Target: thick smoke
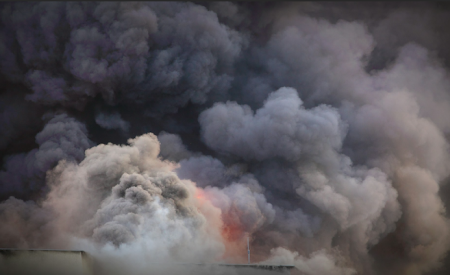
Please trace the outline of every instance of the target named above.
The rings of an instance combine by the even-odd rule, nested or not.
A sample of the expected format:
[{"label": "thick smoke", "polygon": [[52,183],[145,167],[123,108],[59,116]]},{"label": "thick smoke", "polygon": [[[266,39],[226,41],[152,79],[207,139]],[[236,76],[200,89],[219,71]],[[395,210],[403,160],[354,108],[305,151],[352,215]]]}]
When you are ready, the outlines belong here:
[{"label": "thick smoke", "polygon": [[111,130],[118,129],[128,133],[129,130],[129,123],[123,120],[120,115],[119,113],[106,114],[104,113],[99,113],[95,118],[96,123],[103,128]]},{"label": "thick smoke", "polygon": [[253,263],[294,265],[297,273],[314,275],[343,274],[444,274],[449,270],[447,253],[450,249],[450,222],[445,207],[450,204],[443,188],[450,175],[450,98],[449,5],[439,3],[301,3],[81,2],[1,3],[0,44],[0,147],[3,162],[0,174],[0,247],[21,248],[83,249],[95,256],[102,265],[99,274],[142,274],[150,270],[155,274],[230,274],[216,263],[247,263],[246,241],[249,236]]},{"label": "thick smoke", "polygon": [[51,119],[45,126],[43,130],[36,135],[36,142],[40,147],[27,153],[12,155],[5,158],[4,170],[0,172],[0,186],[1,196],[12,195],[20,196],[27,192],[36,192],[45,186],[45,176],[46,172],[55,166],[60,160],[75,161],[81,161],[84,157],[84,151],[92,146],[92,142],[88,139],[86,127],[81,123],[69,117],[65,114],[60,114]]}]

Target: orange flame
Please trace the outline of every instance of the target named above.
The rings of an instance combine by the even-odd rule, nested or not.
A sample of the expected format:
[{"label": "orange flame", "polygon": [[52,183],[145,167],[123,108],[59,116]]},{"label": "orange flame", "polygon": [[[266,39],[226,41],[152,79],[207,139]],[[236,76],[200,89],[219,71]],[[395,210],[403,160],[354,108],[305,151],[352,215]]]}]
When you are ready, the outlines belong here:
[{"label": "orange flame", "polygon": [[[222,259],[234,262],[238,261],[245,263],[247,258],[247,256],[245,232],[241,225],[238,217],[240,213],[234,206],[233,210],[229,212],[222,212],[220,216],[221,223],[220,232],[225,249],[224,255],[222,255]],[[213,205],[213,198],[208,197],[208,193],[200,188],[196,188],[194,195],[194,197],[197,202],[199,209],[208,208],[209,203]]]},{"label": "orange flame", "polygon": [[229,259],[233,261],[237,261],[245,263],[247,256],[245,232],[241,225],[239,220],[236,216],[237,212],[233,211],[236,213],[222,213],[223,226],[221,231],[222,237],[224,241],[226,251],[224,255],[223,255],[225,259]]}]

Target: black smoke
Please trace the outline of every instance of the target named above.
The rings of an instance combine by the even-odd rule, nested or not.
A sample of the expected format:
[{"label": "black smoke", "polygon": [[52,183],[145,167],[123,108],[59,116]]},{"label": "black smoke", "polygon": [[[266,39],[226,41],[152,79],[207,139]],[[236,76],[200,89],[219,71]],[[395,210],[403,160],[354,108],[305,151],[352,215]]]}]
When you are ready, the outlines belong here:
[{"label": "black smoke", "polygon": [[293,264],[305,274],[444,274],[449,267],[450,223],[445,207],[449,205],[448,182],[450,167],[450,48],[450,7],[447,3],[403,2],[288,2],[284,3],[216,2],[8,2],[0,3],[0,164],[0,246],[23,248],[82,248],[98,254],[119,255],[151,255],[160,250],[160,261],[229,262],[245,261],[245,234],[250,234],[256,262]]}]

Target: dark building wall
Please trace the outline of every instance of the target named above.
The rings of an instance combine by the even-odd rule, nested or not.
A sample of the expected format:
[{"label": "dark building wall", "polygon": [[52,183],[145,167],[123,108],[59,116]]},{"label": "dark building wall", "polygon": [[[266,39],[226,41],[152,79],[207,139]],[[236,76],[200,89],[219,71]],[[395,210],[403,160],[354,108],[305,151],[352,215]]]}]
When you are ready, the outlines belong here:
[{"label": "dark building wall", "polygon": [[[117,269],[112,265],[105,263],[101,264],[97,262],[87,253],[82,251],[42,250],[24,250],[0,249],[0,275],[107,275],[142,275],[140,274],[134,274],[132,268]],[[172,264],[166,268],[162,263],[155,263],[158,267],[152,266],[145,275],[157,274],[162,275],[194,274],[199,275],[227,274],[238,275],[272,275],[291,274],[292,266],[260,265],[237,265],[215,264],[208,265],[182,264]]]},{"label": "dark building wall", "polygon": [[0,249],[0,274],[17,275],[89,275],[93,275],[92,270],[92,261],[90,256],[86,253],[82,251],[41,250],[20,250]]}]

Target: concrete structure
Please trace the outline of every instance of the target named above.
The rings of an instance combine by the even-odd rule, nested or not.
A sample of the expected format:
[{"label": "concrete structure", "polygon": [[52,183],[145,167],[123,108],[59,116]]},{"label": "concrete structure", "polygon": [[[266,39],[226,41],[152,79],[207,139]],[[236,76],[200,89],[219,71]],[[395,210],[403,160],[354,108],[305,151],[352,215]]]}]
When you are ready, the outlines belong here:
[{"label": "concrete structure", "polygon": [[6,249],[0,249],[0,274],[11,275],[63,275],[94,275],[92,271],[92,266],[93,262],[91,257],[83,251],[48,250],[28,250]]},{"label": "concrete structure", "polygon": [[[220,274],[226,274],[249,275],[278,275],[283,274],[290,275],[292,270],[296,267],[289,265],[270,265],[248,264],[217,264],[216,267],[224,273],[220,272]],[[210,265],[204,265],[207,266],[212,266]]]},{"label": "concrete structure", "polygon": [[[115,273],[113,275],[134,275],[133,272],[126,267],[122,270],[114,269],[108,271],[108,266],[99,266],[90,255],[83,251],[49,250],[28,250],[6,249],[0,249],[0,275],[102,275]],[[205,275],[222,274],[245,275],[272,275],[289,274],[295,266],[277,265],[268,265],[246,264],[237,265],[229,264],[170,264],[167,266],[161,263],[147,263],[155,268],[148,271],[148,275],[169,275],[188,274]]]}]

